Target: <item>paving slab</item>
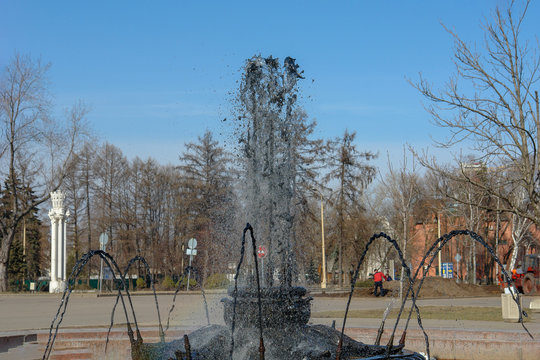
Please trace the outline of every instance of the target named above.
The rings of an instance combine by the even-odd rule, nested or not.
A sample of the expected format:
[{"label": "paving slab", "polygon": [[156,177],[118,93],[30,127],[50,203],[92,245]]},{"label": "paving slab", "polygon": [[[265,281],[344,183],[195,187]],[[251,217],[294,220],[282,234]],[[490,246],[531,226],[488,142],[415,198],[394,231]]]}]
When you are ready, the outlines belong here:
[{"label": "paving slab", "polygon": [[[462,359],[460,351],[475,349],[472,344],[477,344],[478,354],[470,359],[489,360],[497,360],[503,348],[512,349],[512,343],[517,344],[540,358],[540,315],[533,313],[526,325],[536,339],[531,342],[521,324],[497,321],[441,320],[424,319],[423,324],[438,355],[447,352],[451,353],[454,359]],[[0,337],[18,339],[22,336],[40,334],[40,338],[47,336],[51,322],[58,310],[62,296],[45,294],[4,295],[0,293]],[[92,337],[92,331],[102,332],[110,323],[110,317],[116,298],[112,296],[98,297],[94,294],[73,294],[68,303],[65,318],[60,328],[63,335],[72,332],[77,339],[84,333]],[[180,294],[170,318],[170,326],[188,331],[207,324],[204,307],[204,300],[200,293]],[[418,306],[474,306],[501,307],[501,297],[483,297],[485,298],[423,299],[418,301]],[[132,299],[138,322],[141,327],[151,327],[155,331],[157,324],[157,312],[153,296],[136,296]],[[361,341],[373,342],[380,324],[380,319],[351,318],[347,320],[347,333]],[[314,297],[312,311],[344,310],[347,298]],[[210,322],[223,324],[221,299],[226,295],[221,292],[208,294],[206,298],[210,312]],[[384,309],[391,298],[353,298],[351,309],[357,310]],[[408,330],[409,335],[408,347],[416,351],[424,351],[424,339],[414,316]],[[31,342],[25,342],[23,346],[11,347],[8,352],[0,350],[0,359],[11,359],[15,355],[27,350],[30,359],[36,355],[37,347]],[[160,294],[159,299],[160,316],[165,326],[172,303],[172,294]],[[310,323],[331,325],[334,319],[338,328],[342,326],[342,319],[322,318],[312,318]],[[123,331],[122,324],[126,323],[123,309],[118,308],[114,319],[118,326],[114,331]],[[387,319],[385,337],[394,325],[394,320]],[[524,308],[528,308],[534,297],[523,297]],[[512,353],[516,359],[529,359],[527,354]],[[398,329],[402,329],[403,322],[398,325]],[[125,348],[124,340],[118,340]],[[95,347],[100,341],[93,341]],[[398,338],[402,330],[398,330]]]}]

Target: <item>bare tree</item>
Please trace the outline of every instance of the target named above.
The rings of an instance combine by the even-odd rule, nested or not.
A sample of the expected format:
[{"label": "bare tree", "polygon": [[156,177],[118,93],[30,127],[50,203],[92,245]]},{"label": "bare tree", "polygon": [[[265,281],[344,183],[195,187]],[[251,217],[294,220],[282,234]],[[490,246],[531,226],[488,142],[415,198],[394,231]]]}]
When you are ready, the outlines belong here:
[{"label": "bare tree", "polygon": [[[49,112],[51,105],[46,74],[50,66],[30,57],[16,54],[0,76],[0,157],[2,177],[7,178],[12,198],[10,211],[0,219],[0,291],[6,291],[8,285],[7,270],[10,250],[17,228],[24,217],[30,213],[32,209],[48,200],[51,192],[57,190],[62,183],[75,148],[77,138],[81,131],[81,127],[86,111],[82,105],[76,106],[70,111],[67,121],[63,123],[51,119]],[[31,186],[37,193],[30,203],[20,201],[19,189]]]},{"label": "bare tree", "polygon": [[[530,1],[521,2],[512,1],[506,10],[496,9],[492,22],[485,25],[485,39],[480,50],[474,45],[467,43],[451,30],[447,30],[454,39],[455,47],[454,52],[455,74],[441,91],[434,90],[423,77],[414,85],[428,101],[427,109],[436,125],[448,129],[451,136],[437,145],[449,148],[466,140],[472,141],[474,149],[478,155],[476,160],[490,168],[512,167],[519,176],[501,179],[498,184],[487,183],[470,176],[463,168],[458,173],[447,171],[422,155],[422,162],[441,175],[472,186],[484,194],[500,199],[500,208],[496,208],[493,202],[486,202],[481,205],[483,209],[510,212],[530,220],[540,226],[540,192],[539,161],[540,119],[538,93],[532,89],[539,77],[540,60],[538,42],[533,48],[523,39],[522,26]],[[518,201],[509,189],[516,191],[524,190],[526,201]],[[454,199],[464,204],[471,204],[467,197],[458,196]]]},{"label": "bare tree", "polygon": [[337,188],[334,203],[336,208],[337,218],[338,253],[339,267],[339,285],[343,288],[344,272],[344,245],[347,217],[351,215],[349,211],[359,204],[358,202],[363,191],[372,180],[375,174],[375,168],[367,163],[377,156],[370,152],[360,152],[354,143],[356,132],[350,133],[346,130],[343,135],[330,142],[327,162],[328,168],[328,172],[324,179],[327,184],[333,181],[337,181]]},{"label": "bare tree", "polygon": [[[516,261],[519,253],[519,248],[529,232],[529,229],[531,225],[530,219],[520,216],[514,212],[511,216],[511,237],[513,242],[513,246],[512,253],[508,269],[506,270],[511,270],[515,268]],[[526,201],[525,197],[526,195],[524,191],[519,192],[515,192],[514,195],[517,199],[514,200],[517,202],[522,201]]]},{"label": "bare tree", "polygon": [[80,174],[81,169],[79,165],[83,164],[77,156],[74,156],[66,174],[66,179],[61,189],[66,193],[66,207],[70,208],[70,228],[73,238],[73,246],[75,259],[78,260],[80,255],[81,246],[80,245],[83,231],[81,224],[85,205],[84,186],[81,181]]},{"label": "bare tree", "polygon": [[[462,179],[462,181],[453,182],[453,193],[457,194],[457,198],[466,199],[466,204],[461,204],[460,210],[460,215],[464,218],[467,229],[471,230],[477,233],[481,233],[481,229],[488,224],[487,212],[481,208],[490,206],[489,201],[491,198],[487,193],[480,188],[467,181]],[[488,172],[482,164],[461,162],[459,173],[463,174],[469,179],[473,179],[478,184],[482,183],[484,184],[488,183]],[[467,282],[476,284],[477,275],[477,255],[476,242],[471,238],[468,245],[468,256],[464,256],[467,268]]]},{"label": "bare tree", "polygon": [[118,218],[119,194],[122,184],[127,182],[129,173],[128,164],[127,160],[119,148],[106,142],[96,153],[93,171],[95,183],[96,210],[99,212],[97,219],[100,223],[99,227],[101,231],[107,231],[109,238],[108,248],[113,251],[120,250],[117,237],[119,219]]},{"label": "bare tree", "polygon": [[[92,239],[93,219],[91,210],[92,208],[92,202],[94,186],[93,177],[93,163],[95,159],[95,155],[94,148],[98,146],[94,143],[86,142],[82,148],[78,155],[80,174],[80,180],[81,184],[84,189],[85,216],[86,224],[86,235],[87,245],[86,250],[89,251],[92,249]],[[88,285],[90,285],[90,281],[92,270],[92,261],[87,264],[88,270]]]},{"label": "bare tree", "polygon": [[[409,227],[415,206],[420,197],[421,192],[417,165],[414,158],[409,169],[406,153],[404,150],[403,158],[399,168],[396,170],[388,159],[388,174],[381,177],[381,184],[390,200],[394,212],[399,222],[395,225],[397,229],[401,228],[401,235],[402,239],[401,248],[405,257],[407,257],[407,246],[411,231]],[[402,266],[400,280],[400,297],[402,296],[404,276],[404,269]]]}]

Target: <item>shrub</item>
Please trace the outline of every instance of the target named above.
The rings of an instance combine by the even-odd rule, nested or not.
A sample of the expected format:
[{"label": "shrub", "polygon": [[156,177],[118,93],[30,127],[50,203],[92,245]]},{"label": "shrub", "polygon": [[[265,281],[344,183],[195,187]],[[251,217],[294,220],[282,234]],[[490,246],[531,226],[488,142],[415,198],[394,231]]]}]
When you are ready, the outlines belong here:
[{"label": "shrub", "polygon": [[138,277],[140,278],[137,278],[136,283],[136,288],[139,289],[144,289],[146,284],[144,279],[142,277]]},{"label": "shrub", "polygon": [[23,290],[22,281],[23,280],[13,279],[9,279],[9,291],[14,292],[19,292]]},{"label": "shrub", "polygon": [[[181,289],[186,289],[187,287],[187,277],[183,277],[176,283],[176,287],[178,287],[179,283],[181,283]],[[196,287],[197,286],[197,282],[194,278],[190,278],[189,285],[190,283],[190,289],[192,289]]]},{"label": "shrub", "polygon": [[92,288],[85,282],[80,282],[76,284],[75,283],[74,290],[92,290]]},{"label": "shrub", "polygon": [[160,289],[163,290],[173,290],[176,288],[175,283],[170,276],[166,275],[160,285]]},{"label": "shrub", "polygon": [[206,279],[205,284],[205,288],[209,289],[224,288],[228,286],[230,282],[225,274],[217,273],[211,275]]}]

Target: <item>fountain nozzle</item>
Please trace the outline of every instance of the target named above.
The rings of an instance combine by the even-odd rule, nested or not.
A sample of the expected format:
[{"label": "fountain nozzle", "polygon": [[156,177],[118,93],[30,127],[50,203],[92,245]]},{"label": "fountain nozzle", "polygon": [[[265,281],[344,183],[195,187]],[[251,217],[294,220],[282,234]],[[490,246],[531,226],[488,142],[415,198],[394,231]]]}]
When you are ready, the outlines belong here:
[{"label": "fountain nozzle", "polygon": [[265,358],[265,349],[264,342],[262,337],[260,337],[260,341],[259,350],[260,360],[264,360]]},{"label": "fountain nozzle", "polygon": [[404,346],[405,344],[406,334],[406,330],[404,330],[400,339],[399,344],[400,346]]}]

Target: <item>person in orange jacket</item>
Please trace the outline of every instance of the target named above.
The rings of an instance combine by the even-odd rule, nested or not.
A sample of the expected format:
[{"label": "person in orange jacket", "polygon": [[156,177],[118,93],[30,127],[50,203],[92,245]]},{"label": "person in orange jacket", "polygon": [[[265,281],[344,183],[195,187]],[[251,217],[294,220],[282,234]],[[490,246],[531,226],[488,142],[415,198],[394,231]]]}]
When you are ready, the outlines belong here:
[{"label": "person in orange jacket", "polygon": [[[382,284],[384,279],[385,280],[386,280],[386,276],[381,272],[377,269],[375,269],[375,272],[373,276],[375,285],[374,295],[377,297],[380,296],[384,296],[386,292],[385,291]],[[380,289],[380,295],[378,291],[376,290]]]}]

